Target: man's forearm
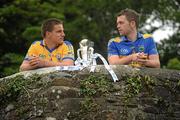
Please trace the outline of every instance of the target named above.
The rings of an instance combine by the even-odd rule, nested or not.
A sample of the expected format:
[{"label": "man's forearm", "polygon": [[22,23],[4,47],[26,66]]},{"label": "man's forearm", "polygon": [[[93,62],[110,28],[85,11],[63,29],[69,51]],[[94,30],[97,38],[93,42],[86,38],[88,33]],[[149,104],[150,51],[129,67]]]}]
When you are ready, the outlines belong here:
[{"label": "man's forearm", "polygon": [[157,60],[147,60],[147,63],[146,61],[145,66],[150,67],[156,68],[160,68],[160,62]]},{"label": "man's forearm", "polygon": [[28,64],[22,64],[20,67],[19,71],[24,71],[31,70],[37,68],[34,66],[32,66]]},{"label": "man's forearm", "polygon": [[69,61],[55,62],[49,61],[45,61],[44,66],[44,67],[48,67],[59,66],[71,66],[72,65],[73,67],[74,63],[73,61]]},{"label": "man's forearm", "polygon": [[118,59],[120,60],[119,61],[118,60],[119,64],[126,65],[131,63],[132,61],[130,54],[129,56],[126,56]]},{"label": "man's forearm", "polygon": [[122,57],[116,56],[112,56],[108,58],[109,63],[112,65],[120,64],[123,65],[130,64],[132,61],[132,55],[127,56]]},{"label": "man's forearm", "polygon": [[150,55],[148,60],[146,64],[145,62],[145,66],[157,68],[161,68],[160,67],[159,55]]}]

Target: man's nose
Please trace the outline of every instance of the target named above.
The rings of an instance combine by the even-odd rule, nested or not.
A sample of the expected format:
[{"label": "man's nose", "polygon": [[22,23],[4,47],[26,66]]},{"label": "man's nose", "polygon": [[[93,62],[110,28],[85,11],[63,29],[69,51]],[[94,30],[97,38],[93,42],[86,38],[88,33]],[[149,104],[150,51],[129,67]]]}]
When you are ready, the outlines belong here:
[{"label": "man's nose", "polygon": [[62,36],[65,36],[65,34],[66,33],[62,32]]},{"label": "man's nose", "polygon": [[120,24],[117,24],[117,28],[120,28]]}]

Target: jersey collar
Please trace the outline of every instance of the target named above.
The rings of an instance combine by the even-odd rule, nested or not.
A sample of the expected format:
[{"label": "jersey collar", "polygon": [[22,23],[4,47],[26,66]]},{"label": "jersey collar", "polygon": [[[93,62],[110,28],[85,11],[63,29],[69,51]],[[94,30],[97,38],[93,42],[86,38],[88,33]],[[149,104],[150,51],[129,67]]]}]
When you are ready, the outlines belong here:
[{"label": "jersey collar", "polygon": [[[123,42],[124,41],[126,42],[130,41],[126,36],[122,36],[121,38]],[[137,39],[135,41],[142,38],[144,36],[142,34],[138,32],[137,35]]]},{"label": "jersey collar", "polygon": [[45,40],[41,40],[40,46],[41,45],[44,47],[51,53],[59,47],[61,45],[58,45],[54,48],[50,49],[48,48],[45,42]]},{"label": "jersey collar", "polygon": [[41,46],[46,46],[46,45],[44,40],[41,40],[40,43]]}]

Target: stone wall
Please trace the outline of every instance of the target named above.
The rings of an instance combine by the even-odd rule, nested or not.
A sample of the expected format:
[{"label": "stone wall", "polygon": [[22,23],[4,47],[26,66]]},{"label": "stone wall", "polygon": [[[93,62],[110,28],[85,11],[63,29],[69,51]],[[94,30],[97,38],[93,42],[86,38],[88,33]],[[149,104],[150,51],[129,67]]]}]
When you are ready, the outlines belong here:
[{"label": "stone wall", "polygon": [[126,66],[112,66],[120,81],[114,83],[111,77],[103,66],[99,65],[96,69],[95,73],[89,73],[89,67],[80,71],[60,71],[55,68],[47,68],[19,73],[5,78],[0,79],[0,120],[72,120],[176,120],[180,119],[180,71],[174,70],[161,69],[143,68],[139,69]]}]

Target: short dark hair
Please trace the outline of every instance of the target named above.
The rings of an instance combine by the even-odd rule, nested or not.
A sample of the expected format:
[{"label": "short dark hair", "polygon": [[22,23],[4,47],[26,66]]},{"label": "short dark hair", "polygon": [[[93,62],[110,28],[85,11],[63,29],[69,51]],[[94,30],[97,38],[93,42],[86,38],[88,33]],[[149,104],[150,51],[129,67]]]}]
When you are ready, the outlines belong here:
[{"label": "short dark hair", "polygon": [[52,18],[45,20],[42,25],[41,28],[41,32],[43,39],[45,36],[47,31],[51,32],[53,29],[55,25],[59,24],[63,24],[63,21],[60,20],[55,18]]},{"label": "short dark hair", "polygon": [[117,15],[117,17],[122,16],[122,15],[126,16],[127,20],[130,22],[131,21],[135,21],[136,25],[137,28],[139,24],[139,20],[140,14],[138,13],[134,10],[127,8],[125,9],[120,11]]}]

